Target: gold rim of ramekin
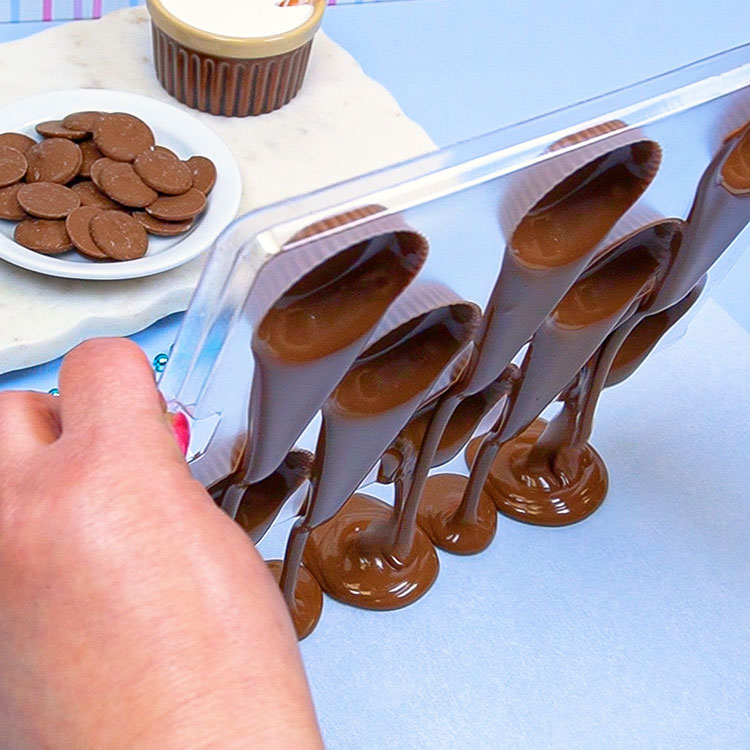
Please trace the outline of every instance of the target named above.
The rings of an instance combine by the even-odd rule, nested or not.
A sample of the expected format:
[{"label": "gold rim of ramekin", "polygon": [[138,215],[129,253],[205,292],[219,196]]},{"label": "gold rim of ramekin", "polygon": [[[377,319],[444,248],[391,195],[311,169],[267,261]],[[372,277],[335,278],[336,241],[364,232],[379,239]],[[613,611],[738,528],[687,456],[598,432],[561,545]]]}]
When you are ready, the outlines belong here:
[{"label": "gold rim of ramekin", "polygon": [[241,59],[252,59],[269,57],[287,53],[299,48],[312,39],[321,23],[327,0],[313,0],[313,13],[305,23],[289,31],[273,36],[249,38],[227,36],[210,33],[189,25],[165,9],[161,0],[146,0],[148,10],[155,25],[163,32],[176,41],[196,51],[211,55]]}]

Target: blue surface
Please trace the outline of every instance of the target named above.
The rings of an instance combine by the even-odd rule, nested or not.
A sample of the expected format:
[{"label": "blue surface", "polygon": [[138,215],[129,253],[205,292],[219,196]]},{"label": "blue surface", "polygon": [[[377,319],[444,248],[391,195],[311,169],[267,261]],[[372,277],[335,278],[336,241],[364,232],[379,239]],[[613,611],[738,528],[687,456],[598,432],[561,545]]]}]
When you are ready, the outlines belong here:
[{"label": "blue surface", "polygon": [[[686,407],[673,397],[673,383],[649,382],[643,371],[629,388],[614,389],[604,401],[597,440],[618,483],[606,505],[590,521],[568,530],[542,530],[502,521],[500,537],[485,555],[464,561],[443,557],[443,572],[432,594],[414,607],[393,614],[361,614],[353,633],[351,611],[328,602],[320,628],[302,647],[332,749],[423,748],[410,721],[410,704],[444,706],[443,725],[431,718],[443,741],[429,742],[430,748],[635,749],[745,750],[750,747],[748,716],[747,584],[736,571],[746,558],[746,488],[743,478],[729,474],[748,454],[740,420],[748,415],[747,403],[737,403],[723,371],[725,361],[749,361],[735,349],[744,343],[717,314],[698,341],[708,349],[669,349],[660,360],[687,399],[706,403],[713,429],[705,432],[679,420]],[[748,40],[750,5],[738,2],[546,2],[504,3],[500,0],[416,0],[372,5],[333,7],[326,13],[325,30],[359,60],[366,72],[390,89],[410,117],[420,123],[440,146],[648,77]],[[750,252],[745,255],[712,294],[725,310],[750,331],[750,302],[743,288],[750,279]],[[168,349],[180,316],[174,316],[135,337],[152,357]],[[443,625],[419,642],[399,643],[394,631],[417,627],[429,608],[440,610]],[[55,386],[55,362],[28,373],[39,389]],[[394,708],[391,677],[382,664],[399,664],[403,706]],[[477,622],[473,642],[447,637],[464,621]],[[0,40],[38,30],[40,23],[0,28]],[[690,480],[678,503],[674,498],[674,477]],[[365,644],[378,638],[380,670]],[[674,434],[650,432],[650,424],[675,426]],[[467,581],[471,584],[459,602],[454,592]],[[361,662],[342,663],[346,654],[361,654]],[[332,650],[325,641],[334,633],[341,648]],[[711,434],[714,452],[699,449]],[[727,510],[719,515],[709,511],[718,502]],[[505,649],[495,645],[501,632]],[[691,367],[699,356],[704,367]]]}]

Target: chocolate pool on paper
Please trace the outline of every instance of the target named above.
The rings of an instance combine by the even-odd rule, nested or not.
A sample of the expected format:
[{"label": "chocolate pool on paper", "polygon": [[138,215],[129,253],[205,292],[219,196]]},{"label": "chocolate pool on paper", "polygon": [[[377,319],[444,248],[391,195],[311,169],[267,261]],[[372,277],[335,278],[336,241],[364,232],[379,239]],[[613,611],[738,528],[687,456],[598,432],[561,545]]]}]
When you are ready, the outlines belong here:
[{"label": "chocolate pool on paper", "polygon": [[[349,540],[335,539],[326,523],[339,511],[441,376],[470,341],[476,328],[479,312],[475,305],[454,301],[435,307],[438,300],[456,298],[439,287],[425,286],[410,290],[391,313],[387,329],[357,360],[322,408],[323,419],[305,514],[294,527],[289,540],[281,584],[288,604],[292,604],[297,571],[302,560],[328,594],[351,603],[350,593],[356,588],[360,592],[368,591],[373,595],[355,600],[358,605],[379,608],[403,606],[424,593],[437,575],[437,559],[430,543],[423,535],[401,556],[381,566],[382,547],[388,543],[375,541],[365,549],[358,546],[359,539],[352,540],[351,553],[360,556],[359,570],[367,577],[367,582],[344,581],[337,570],[329,575],[330,560],[342,558],[328,553],[329,545],[350,547]],[[408,592],[396,597],[395,590],[403,591],[403,576],[412,577]],[[370,564],[362,560],[369,554],[378,558]]]}]

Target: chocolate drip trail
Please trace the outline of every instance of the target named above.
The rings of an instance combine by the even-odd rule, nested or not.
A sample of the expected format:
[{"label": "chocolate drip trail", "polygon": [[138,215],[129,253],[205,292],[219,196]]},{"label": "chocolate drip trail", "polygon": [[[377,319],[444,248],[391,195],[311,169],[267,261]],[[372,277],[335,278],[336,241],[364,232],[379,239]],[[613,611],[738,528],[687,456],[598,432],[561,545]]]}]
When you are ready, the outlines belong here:
[{"label": "chocolate drip trail", "polygon": [[[387,309],[416,276],[425,261],[428,249],[426,240],[396,217],[384,217],[311,242],[306,256],[327,258],[288,286],[287,290],[270,305],[255,330],[251,344],[255,367],[248,414],[248,436],[239,471],[243,481],[227,490],[222,507],[234,516],[242,495],[242,485],[259,481],[273,472],[368,341]],[[330,221],[327,226],[334,228],[361,215],[350,214]],[[277,267],[292,268],[292,251],[278,258]],[[346,245],[354,237],[357,244]]]},{"label": "chocolate drip trail", "polygon": [[[650,244],[669,239],[668,253],[662,252],[651,292],[626,314],[612,332],[607,335],[591,361],[578,374],[576,382],[565,397],[562,412],[543,430],[538,422],[528,428],[530,419],[544,408],[553,389],[538,365],[536,379],[525,372],[512,407],[502,426],[488,435],[479,450],[474,444],[468,454],[473,467],[468,492],[479,493],[492,466],[492,478],[489,487],[501,512],[516,519],[549,525],[574,522],[590,514],[599,504],[591,489],[593,485],[607,491],[601,476],[604,470],[592,471],[599,459],[587,443],[592,431],[594,409],[604,385],[621,381],[637,368],[662,335],[694,305],[705,283],[705,273],[750,220],[749,174],[750,126],[726,140],[700,180],[694,204],[686,221],[672,220],[651,226]],[[574,299],[566,297],[557,316],[569,325],[577,323],[570,315]],[[560,351],[567,366],[572,349],[561,346]],[[527,359],[530,366],[534,353],[534,338]],[[525,389],[529,395],[524,406],[520,392]],[[581,321],[594,333],[591,321]],[[561,370],[557,359],[555,371]]]},{"label": "chocolate drip trail", "polygon": [[[296,523],[290,535],[281,578],[282,590],[290,607],[295,607],[294,596],[299,568],[309,538],[310,548],[305,556],[305,564],[327,592],[336,598],[365,606],[361,596],[353,602],[348,598],[347,591],[354,587],[360,592],[377,588],[377,582],[368,580],[354,584],[343,579],[338,568],[332,576],[327,568],[325,546],[338,544],[340,540],[327,538],[324,524],[334,517],[429,393],[440,377],[472,339],[480,316],[479,308],[469,303],[459,302],[431,309],[401,324],[377,340],[359,357],[323,406],[323,416],[311,481],[311,488],[304,516]],[[421,578],[413,587],[411,598],[394,600],[390,606],[403,606],[427,590],[437,574],[437,558],[426,537],[413,559],[413,572]],[[369,553],[363,539],[347,540],[358,549],[359,566],[353,566],[355,576],[367,568],[361,561]],[[401,565],[370,568],[381,576],[394,578],[404,571]],[[371,539],[370,550],[378,550],[382,544]]]},{"label": "chocolate drip trail", "polygon": [[[516,373],[508,365],[596,255],[600,243],[643,193],[655,176],[661,160],[661,150],[655,142],[642,140],[617,147],[584,164],[546,191],[522,218],[512,233],[500,272],[481,323],[474,357],[462,381],[443,397],[435,409],[422,444],[405,507],[418,507],[442,436],[463,399],[479,392],[504,374],[509,385]],[[480,516],[487,519],[487,513],[480,512],[481,484],[456,504],[454,491],[444,495],[445,501],[440,501],[440,493],[431,493],[422,515],[422,523],[430,529],[434,542],[442,546],[441,540],[451,538],[444,548],[465,553],[480,551],[491,539],[488,523],[472,545],[456,543],[455,528],[462,527],[466,536]],[[410,526],[403,523],[398,536],[398,544],[406,548],[410,542]]]}]

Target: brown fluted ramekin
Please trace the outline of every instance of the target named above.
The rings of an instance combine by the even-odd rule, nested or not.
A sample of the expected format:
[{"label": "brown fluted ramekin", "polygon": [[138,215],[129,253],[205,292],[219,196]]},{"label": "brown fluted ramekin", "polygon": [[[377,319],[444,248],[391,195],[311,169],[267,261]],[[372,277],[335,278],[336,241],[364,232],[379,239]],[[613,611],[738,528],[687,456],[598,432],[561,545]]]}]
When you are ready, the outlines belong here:
[{"label": "brown fluted ramekin", "polygon": [[154,59],[158,79],[166,90],[179,101],[193,108],[216,115],[243,117],[271,112],[288,103],[300,90],[306,71],[314,35],[320,25],[327,0],[313,0],[313,13],[305,23],[285,33],[268,37],[242,38],[217,35],[190,26],[165,9],[161,0],[146,0],[152,20]]}]

